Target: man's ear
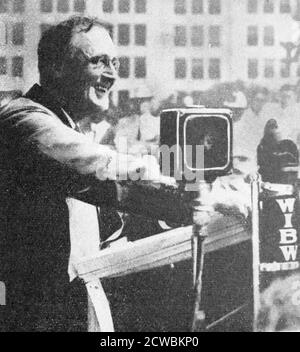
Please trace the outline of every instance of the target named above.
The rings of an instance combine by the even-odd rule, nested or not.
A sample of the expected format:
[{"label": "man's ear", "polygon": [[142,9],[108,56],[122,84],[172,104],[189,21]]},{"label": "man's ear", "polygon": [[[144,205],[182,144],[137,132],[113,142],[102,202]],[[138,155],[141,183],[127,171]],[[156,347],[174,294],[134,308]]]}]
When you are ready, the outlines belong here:
[{"label": "man's ear", "polygon": [[65,65],[63,64],[59,65],[53,65],[51,69],[53,77],[56,79],[54,80],[58,80],[62,79],[65,73]]},{"label": "man's ear", "polygon": [[69,76],[73,76],[75,71],[78,69],[78,63],[76,60],[72,60],[68,58],[64,58],[62,62],[58,62],[52,66],[51,70],[52,68],[53,77],[55,77],[55,79],[64,79],[64,77]]}]

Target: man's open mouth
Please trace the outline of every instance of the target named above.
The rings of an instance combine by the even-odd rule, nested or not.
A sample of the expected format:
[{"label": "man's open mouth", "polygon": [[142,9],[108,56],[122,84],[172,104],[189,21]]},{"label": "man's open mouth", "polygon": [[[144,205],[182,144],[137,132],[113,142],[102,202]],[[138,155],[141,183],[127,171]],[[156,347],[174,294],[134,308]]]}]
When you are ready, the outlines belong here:
[{"label": "man's open mouth", "polygon": [[106,88],[103,87],[99,85],[97,85],[93,88],[95,88],[96,93],[102,93],[100,94],[105,93],[107,92]]},{"label": "man's open mouth", "polygon": [[96,92],[100,93],[104,93],[108,92],[113,85],[116,79],[116,78],[110,75],[108,75],[102,74],[100,78],[100,82],[98,82],[95,86],[95,88]]}]

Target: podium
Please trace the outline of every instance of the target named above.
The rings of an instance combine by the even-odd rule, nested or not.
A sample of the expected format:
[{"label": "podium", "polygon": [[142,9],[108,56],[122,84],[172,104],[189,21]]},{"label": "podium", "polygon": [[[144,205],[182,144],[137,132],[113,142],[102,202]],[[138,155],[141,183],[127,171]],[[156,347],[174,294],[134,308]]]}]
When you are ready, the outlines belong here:
[{"label": "podium", "polygon": [[[118,277],[140,272],[191,259],[193,255],[192,241],[193,233],[193,226],[187,226],[172,230],[146,238],[122,245],[122,248],[108,248],[99,252],[99,255],[92,257],[84,258],[75,265],[78,276],[84,281],[88,292],[89,300],[89,324],[88,331],[109,332],[115,331],[109,303],[101,283],[101,279]],[[238,218],[216,214],[211,220],[207,228],[207,237],[204,243],[203,248],[204,255],[222,250],[251,240],[251,235],[246,226],[245,222]],[[200,308],[205,310],[205,306]]]}]

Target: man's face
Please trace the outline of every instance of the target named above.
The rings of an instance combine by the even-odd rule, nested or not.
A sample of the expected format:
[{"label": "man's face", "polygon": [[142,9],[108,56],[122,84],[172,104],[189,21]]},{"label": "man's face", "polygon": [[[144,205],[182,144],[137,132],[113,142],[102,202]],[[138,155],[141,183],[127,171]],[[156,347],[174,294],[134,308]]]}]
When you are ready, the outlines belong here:
[{"label": "man's face", "polygon": [[151,103],[149,101],[145,101],[141,103],[140,108],[141,114],[149,113],[151,108]]},{"label": "man's face", "polygon": [[154,97],[151,99],[150,106],[150,110],[151,114],[155,115],[153,116],[158,116],[160,112],[160,107],[161,101],[159,97]]},{"label": "man's face", "polygon": [[266,102],[267,99],[265,95],[261,93],[257,93],[254,98],[251,106],[253,111],[257,114],[259,114],[263,107]]},{"label": "man's face", "polygon": [[108,109],[109,101],[108,94],[117,77],[117,67],[118,61],[116,57],[116,49],[107,31],[99,26],[94,26],[86,33],[82,32],[74,34],[71,44],[74,49],[74,56],[70,64],[63,69],[63,81],[64,91],[70,105],[77,112],[95,112]]},{"label": "man's face", "polygon": [[295,95],[293,91],[291,90],[283,90],[280,95],[281,101],[281,105],[283,109],[284,109],[290,105],[294,104],[296,101]]}]

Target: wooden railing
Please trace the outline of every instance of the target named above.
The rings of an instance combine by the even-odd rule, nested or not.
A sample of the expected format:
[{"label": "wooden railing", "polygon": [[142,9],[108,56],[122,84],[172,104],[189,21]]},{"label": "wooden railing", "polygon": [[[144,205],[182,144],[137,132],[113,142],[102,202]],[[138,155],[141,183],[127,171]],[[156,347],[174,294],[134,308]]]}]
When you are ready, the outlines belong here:
[{"label": "wooden railing", "polygon": [[[187,260],[192,258],[192,226],[179,228],[133,242],[128,242],[120,247],[103,249],[97,256],[84,258],[75,265],[76,270],[79,277],[84,280],[89,294],[89,331],[106,331],[110,332],[114,330],[109,304],[101,284],[101,279],[105,278],[122,276],[147,270],[182,261]],[[245,221],[235,217],[215,215],[208,226],[208,236],[204,246],[204,252],[207,253],[215,251],[250,240],[251,236],[249,231],[247,230]]]}]

